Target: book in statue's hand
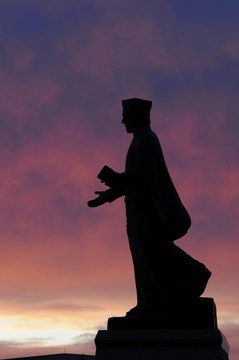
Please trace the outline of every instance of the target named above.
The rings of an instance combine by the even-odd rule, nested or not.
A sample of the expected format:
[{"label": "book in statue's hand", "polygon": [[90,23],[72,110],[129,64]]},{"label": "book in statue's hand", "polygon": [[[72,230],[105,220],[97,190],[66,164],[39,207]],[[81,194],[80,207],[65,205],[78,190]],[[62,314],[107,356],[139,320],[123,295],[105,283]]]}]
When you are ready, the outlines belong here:
[{"label": "book in statue's hand", "polygon": [[101,169],[101,170],[97,176],[100,180],[104,182],[108,180],[110,178],[115,175],[115,171],[106,165]]}]

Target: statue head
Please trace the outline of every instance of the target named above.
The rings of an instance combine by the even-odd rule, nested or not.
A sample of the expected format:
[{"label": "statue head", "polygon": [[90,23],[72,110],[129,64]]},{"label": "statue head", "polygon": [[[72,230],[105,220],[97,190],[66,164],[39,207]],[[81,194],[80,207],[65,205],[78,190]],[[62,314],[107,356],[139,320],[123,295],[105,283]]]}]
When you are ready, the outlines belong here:
[{"label": "statue head", "polygon": [[150,124],[150,112],[152,105],[152,101],[135,98],[130,99],[122,100],[123,112],[123,117],[122,122],[126,127],[126,131],[129,133],[133,133],[142,128]]}]

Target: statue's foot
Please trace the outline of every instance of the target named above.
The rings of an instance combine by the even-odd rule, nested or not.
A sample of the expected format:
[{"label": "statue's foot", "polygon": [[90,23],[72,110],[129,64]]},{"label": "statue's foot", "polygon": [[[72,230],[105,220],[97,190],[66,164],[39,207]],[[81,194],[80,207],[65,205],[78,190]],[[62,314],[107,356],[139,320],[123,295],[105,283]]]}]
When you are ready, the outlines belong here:
[{"label": "statue's foot", "polygon": [[127,312],[126,313],[126,317],[138,317],[147,316],[148,314],[148,312],[147,312],[141,308],[137,305],[131,309]]},{"label": "statue's foot", "polygon": [[126,317],[162,317],[170,315],[170,316],[175,315],[179,313],[185,313],[197,302],[199,298],[195,297],[189,297],[191,296],[187,297],[179,297],[175,299],[175,297],[169,298],[168,297],[167,302],[163,303],[158,302],[158,303],[153,305],[148,309],[142,307],[137,305],[131,309],[126,313]]}]

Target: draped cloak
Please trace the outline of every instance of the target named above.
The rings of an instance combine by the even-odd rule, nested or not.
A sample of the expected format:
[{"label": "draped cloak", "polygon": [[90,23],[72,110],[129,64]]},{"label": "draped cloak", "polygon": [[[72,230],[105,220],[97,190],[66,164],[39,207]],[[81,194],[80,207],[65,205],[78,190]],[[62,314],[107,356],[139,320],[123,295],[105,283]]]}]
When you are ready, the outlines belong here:
[{"label": "draped cloak", "polygon": [[175,240],[186,234],[191,224],[191,220],[189,215],[181,201],[172,181],[167,168],[159,141],[156,135],[151,129],[147,128],[139,134],[135,134],[127,154],[125,172],[121,174],[120,184],[112,190],[112,200],[124,194],[125,198],[127,227],[127,233],[134,267],[137,295],[137,307],[143,311],[155,311],[176,297],[183,299],[200,296],[204,290],[211,273],[204,265],[194,259],[174,244]]}]

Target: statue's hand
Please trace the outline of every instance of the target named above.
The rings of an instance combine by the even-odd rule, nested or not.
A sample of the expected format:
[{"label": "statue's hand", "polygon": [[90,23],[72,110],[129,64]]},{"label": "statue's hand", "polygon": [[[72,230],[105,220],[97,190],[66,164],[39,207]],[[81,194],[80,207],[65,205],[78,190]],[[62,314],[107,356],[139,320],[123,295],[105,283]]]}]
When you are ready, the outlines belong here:
[{"label": "statue's hand", "polygon": [[106,199],[105,192],[103,191],[96,191],[95,194],[99,195],[98,197],[92,200],[88,201],[88,203],[87,203],[89,207],[97,207],[102,205],[107,202],[107,197]]}]

